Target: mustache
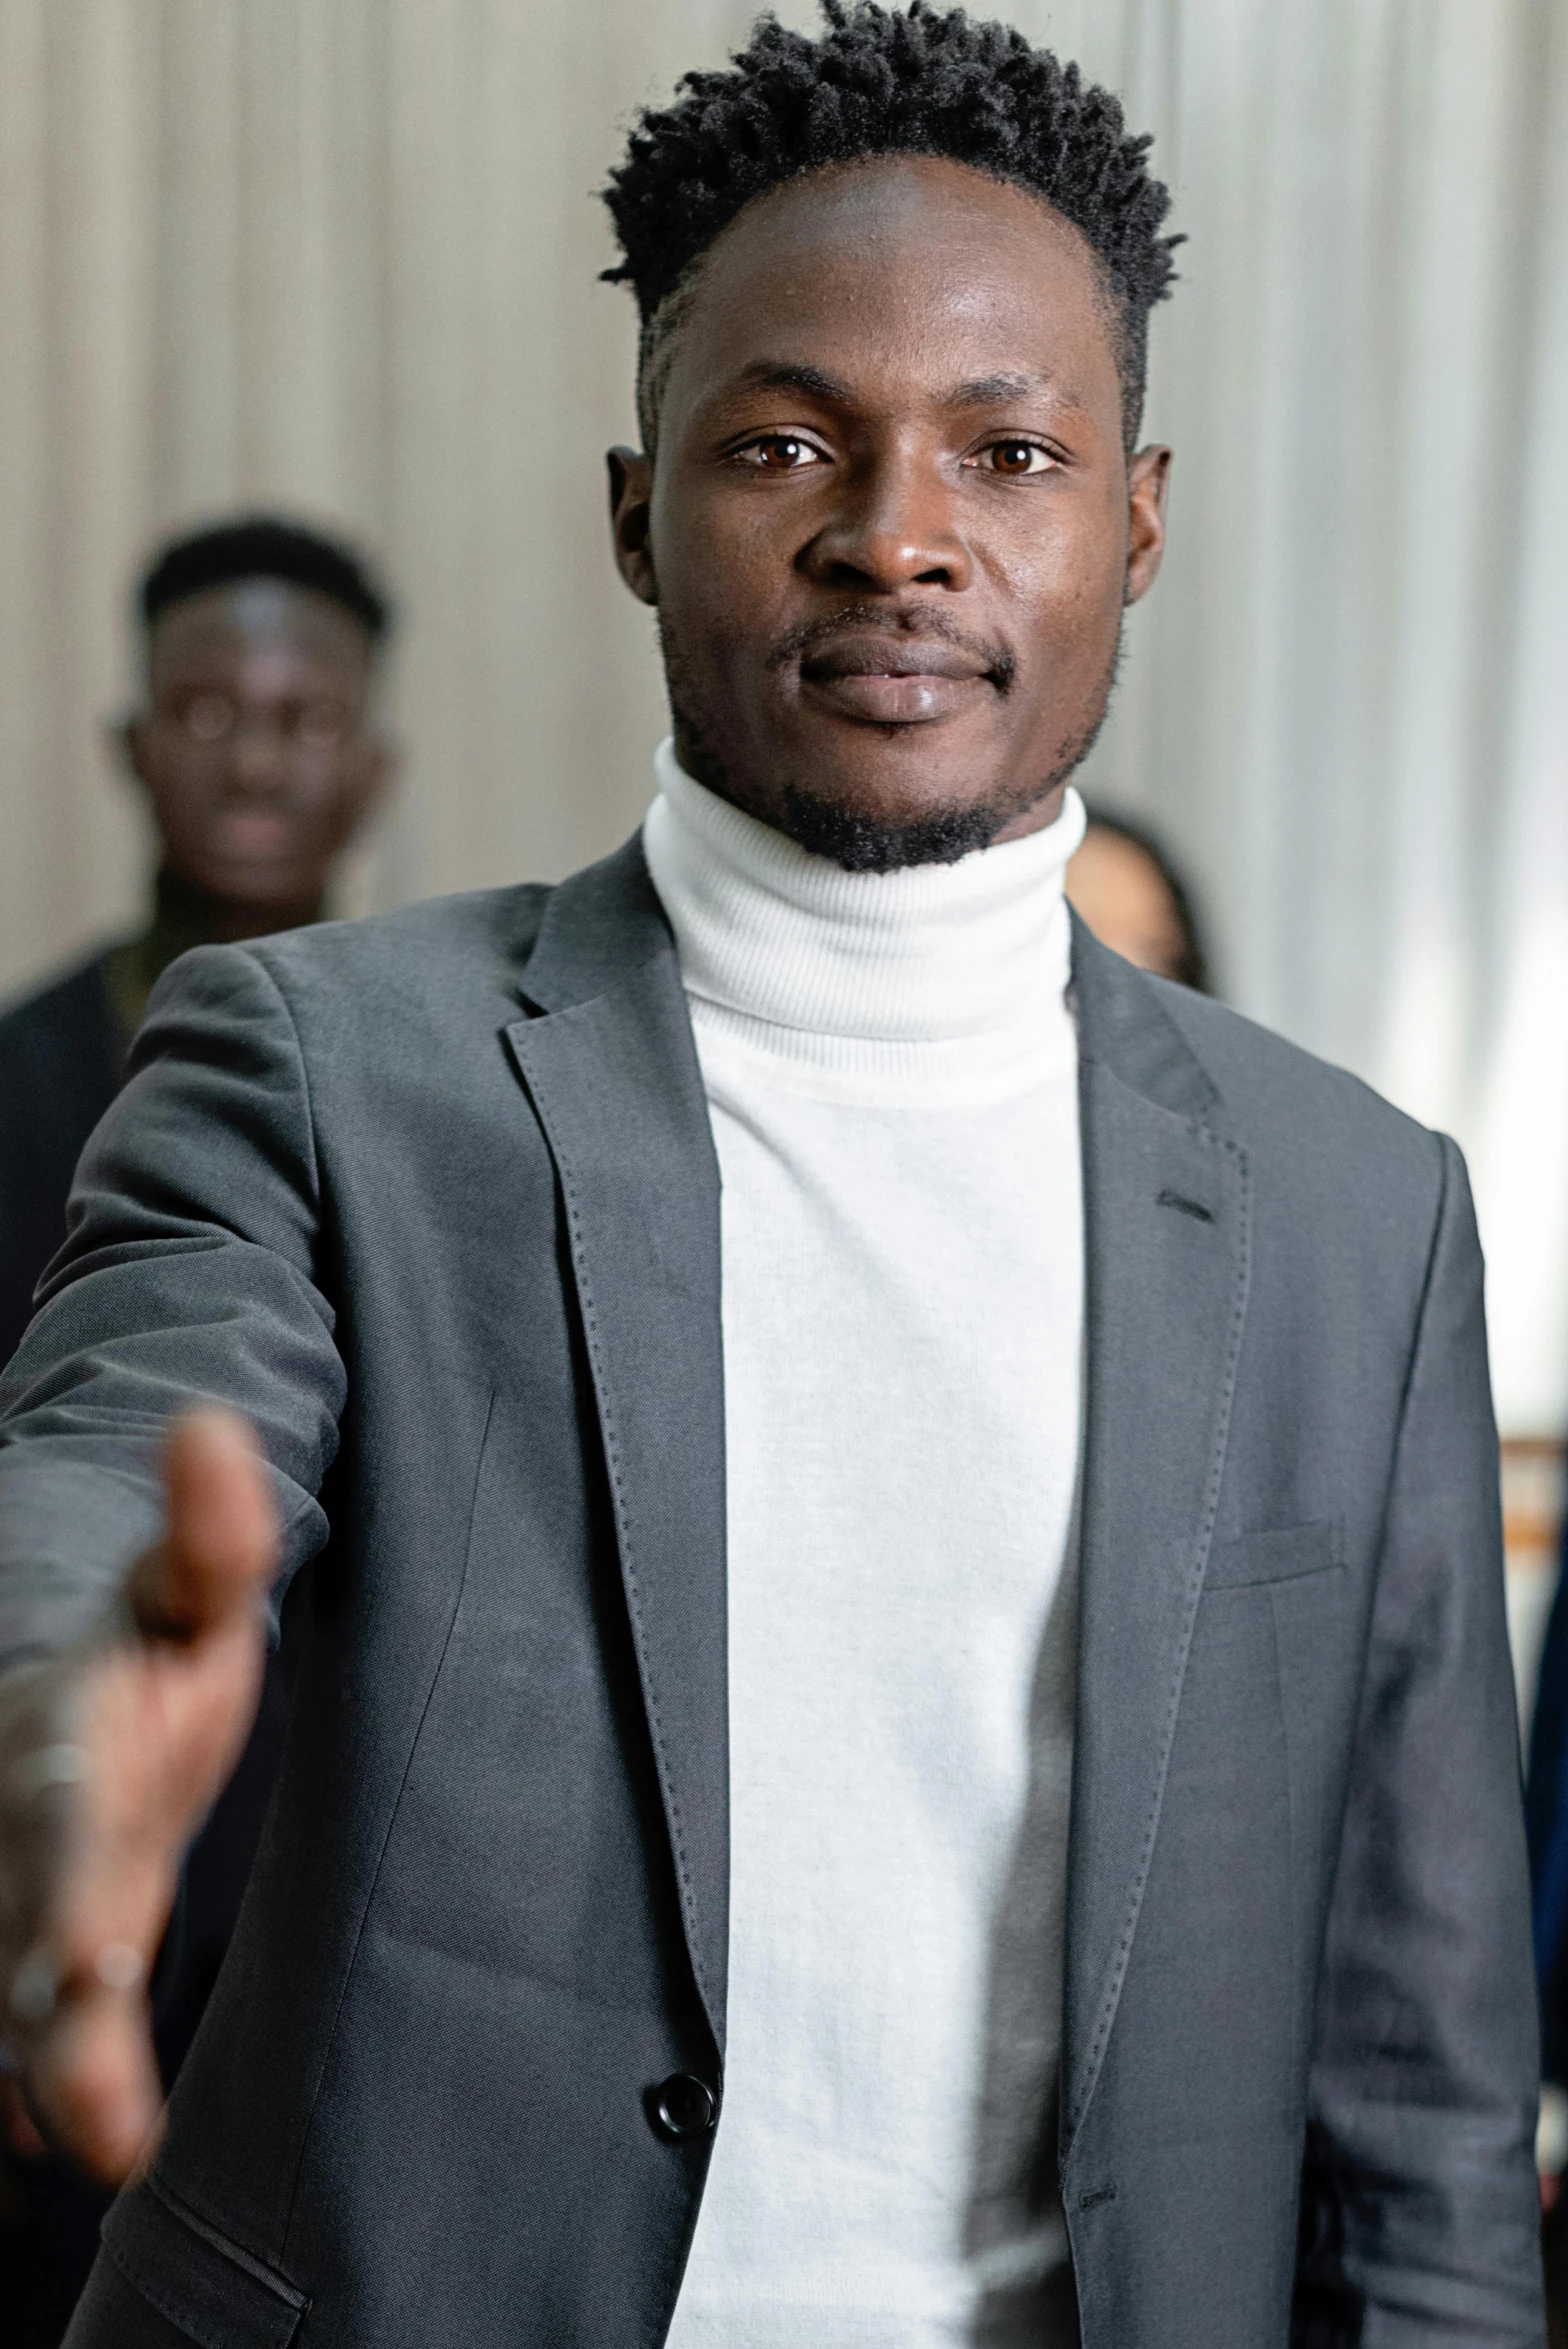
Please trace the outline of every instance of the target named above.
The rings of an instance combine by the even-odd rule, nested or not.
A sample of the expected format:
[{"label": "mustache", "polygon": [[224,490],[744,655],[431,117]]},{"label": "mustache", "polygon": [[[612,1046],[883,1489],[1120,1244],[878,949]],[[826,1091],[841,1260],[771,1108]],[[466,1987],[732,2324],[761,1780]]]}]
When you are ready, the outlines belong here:
[{"label": "mustache", "polygon": [[766,659],[770,671],[802,663],[831,649],[844,635],[882,635],[893,641],[941,642],[977,662],[1000,693],[1008,693],[1014,681],[1018,662],[1007,646],[966,630],[939,604],[905,606],[891,612],[883,602],[847,602],[834,611],[795,626],[778,639]]}]

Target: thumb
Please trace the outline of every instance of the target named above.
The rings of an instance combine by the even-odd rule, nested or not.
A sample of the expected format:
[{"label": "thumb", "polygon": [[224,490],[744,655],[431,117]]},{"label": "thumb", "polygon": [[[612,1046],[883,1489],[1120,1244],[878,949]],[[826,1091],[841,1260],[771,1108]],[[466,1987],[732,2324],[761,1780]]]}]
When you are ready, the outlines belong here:
[{"label": "thumb", "polygon": [[166,1537],[140,1560],[130,1580],[129,1597],[137,1628],[146,1637],[186,1645],[250,1615],[276,1570],[280,1544],[275,1502],[257,1441],[248,1423],[234,1413],[214,1406],[188,1411],[173,1425],[163,1461],[168,1516]]}]

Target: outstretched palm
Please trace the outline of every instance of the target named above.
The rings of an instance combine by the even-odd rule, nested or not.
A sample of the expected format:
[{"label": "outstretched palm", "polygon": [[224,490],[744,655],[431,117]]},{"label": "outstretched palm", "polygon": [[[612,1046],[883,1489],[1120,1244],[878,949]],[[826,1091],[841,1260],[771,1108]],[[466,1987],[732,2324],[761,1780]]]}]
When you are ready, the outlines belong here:
[{"label": "outstretched palm", "polygon": [[262,1600],[278,1559],[277,1512],[251,1431],[230,1413],[202,1409],[177,1422],[166,1451],[167,1537],[135,1566],[123,1615],[81,1646],[45,1664],[14,1669],[0,1684],[0,2034],[24,2068],[34,2108],[58,2141],[89,2171],[113,2184],[130,2173],[158,2125],[161,2097],[151,2043],[146,1985],[186,1847],[241,1748],[256,1708],[263,1662]]}]

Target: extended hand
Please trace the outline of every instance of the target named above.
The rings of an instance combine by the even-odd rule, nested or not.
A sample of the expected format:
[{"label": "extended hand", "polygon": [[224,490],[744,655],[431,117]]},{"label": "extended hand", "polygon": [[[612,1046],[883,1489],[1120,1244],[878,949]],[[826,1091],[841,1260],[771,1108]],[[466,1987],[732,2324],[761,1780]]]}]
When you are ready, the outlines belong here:
[{"label": "extended hand", "polygon": [[167,1537],[134,1567],[122,1616],[88,1642],[42,1665],[16,1667],[0,1681],[0,2037],[24,2067],[33,2106],[55,2138],[85,2168],[109,2184],[123,2181],[148,2147],[162,2110],[145,1989],[188,1843],[235,1761],[254,1717],[264,1660],[263,1601],[278,1560],[277,1512],[251,1430],[231,1413],[204,1408],[177,1422],[166,1450]]}]

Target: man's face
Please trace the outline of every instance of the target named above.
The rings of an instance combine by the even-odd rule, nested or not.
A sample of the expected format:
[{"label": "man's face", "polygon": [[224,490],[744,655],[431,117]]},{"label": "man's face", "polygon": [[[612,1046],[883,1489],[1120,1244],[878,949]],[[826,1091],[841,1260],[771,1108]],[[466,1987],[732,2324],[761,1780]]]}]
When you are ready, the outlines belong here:
[{"label": "man's face", "polygon": [[149,707],[123,730],[126,754],[151,803],[168,867],[184,880],[265,927],[308,916],[319,902],[331,862],[384,785],[389,759],[371,724],[372,655],[367,633],[350,613],[322,593],[259,578],[197,593],[169,607],[153,625],[149,651]]},{"label": "man's face", "polygon": [[658,607],[679,751],[689,769],[742,808],[845,863],[881,865],[945,856],[1048,824],[1105,711],[1125,606],[1152,583],[1162,546],[1167,450],[1125,459],[1114,320],[1087,242],[1037,198],[949,161],[899,157],[821,171],[755,201],[706,255],[664,386],[656,460],[619,450],[610,459],[618,561],[634,592]]}]

